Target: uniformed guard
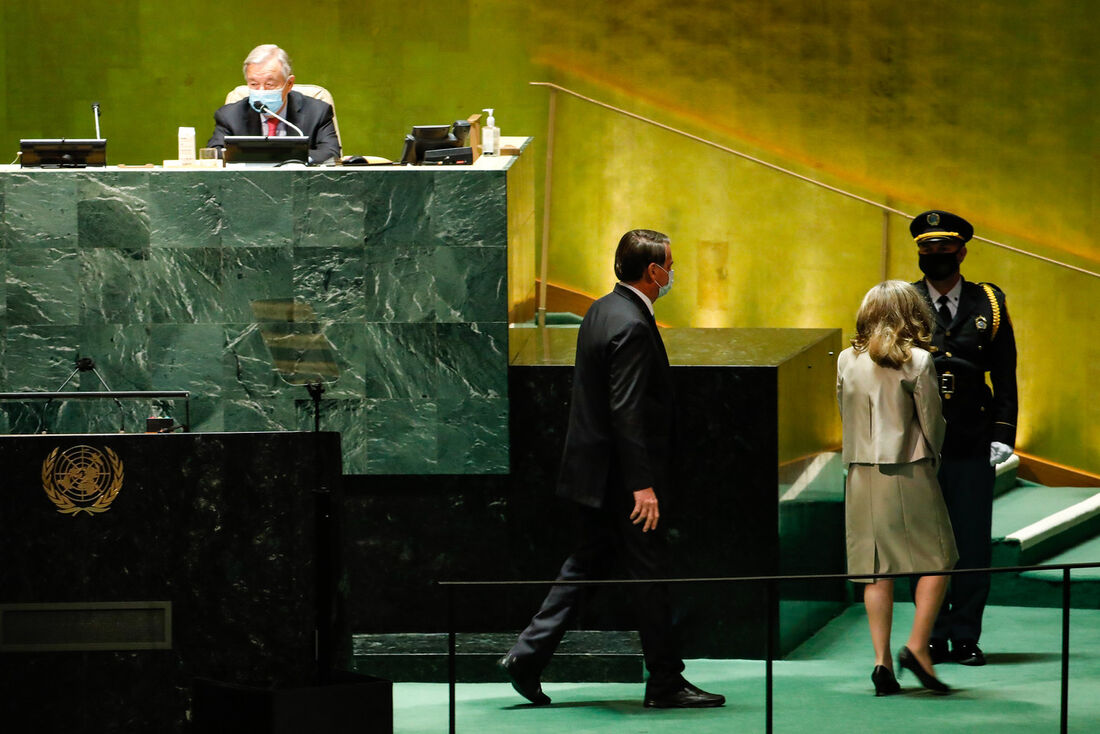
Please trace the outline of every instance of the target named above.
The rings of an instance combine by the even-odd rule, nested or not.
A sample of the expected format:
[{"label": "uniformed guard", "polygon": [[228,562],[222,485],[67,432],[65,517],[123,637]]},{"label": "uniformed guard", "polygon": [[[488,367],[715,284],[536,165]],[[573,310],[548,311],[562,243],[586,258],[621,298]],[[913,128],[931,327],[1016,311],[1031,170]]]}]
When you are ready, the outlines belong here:
[{"label": "uniformed guard", "polygon": [[[967,221],[950,212],[934,210],[919,214],[909,226],[918,248],[918,264],[925,278],[913,284],[928,300],[937,317],[931,350],[938,373],[940,392],[947,429],[938,476],[954,530],[959,556],[957,568],[988,568],[991,561],[991,524],[995,466],[1009,458],[1014,451],[1017,411],[1016,346],[1003,292],[995,284],[966,282],[959,271],[974,229]],[[955,661],[967,665],[985,665],[985,658],[979,646],[982,617],[990,586],[989,574],[954,575],[933,630],[930,646],[933,662]]]}]

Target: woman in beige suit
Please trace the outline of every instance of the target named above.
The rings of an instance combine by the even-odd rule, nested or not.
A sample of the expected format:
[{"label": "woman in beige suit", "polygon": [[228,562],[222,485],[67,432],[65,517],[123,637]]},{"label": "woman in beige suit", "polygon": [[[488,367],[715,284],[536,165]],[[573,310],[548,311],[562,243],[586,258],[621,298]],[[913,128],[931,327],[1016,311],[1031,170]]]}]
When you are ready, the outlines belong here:
[{"label": "woman in beige suit", "polygon": [[[929,307],[913,287],[903,281],[885,281],[868,291],[857,314],[856,336],[838,358],[837,393],[843,424],[843,459],[849,470],[846,489],[846,526],[848,573],[923,573],[952,569],[958,557],[950,522],[936,474],[945,428],[933,361],[928,350],[934,321]],[[928,646],[931,630],[946,590],[947,576],[922,575],[915,590],[916,612],[908,641],[898,654],[899,667],[911,670],[925,687],[943,694],[950,689],[935,677]],[[888,695],[901,690],[893,673],[890,650],[894,579],[879,579],[866,583],[864,597],[876,662],[872,677],[877,695]]]}]

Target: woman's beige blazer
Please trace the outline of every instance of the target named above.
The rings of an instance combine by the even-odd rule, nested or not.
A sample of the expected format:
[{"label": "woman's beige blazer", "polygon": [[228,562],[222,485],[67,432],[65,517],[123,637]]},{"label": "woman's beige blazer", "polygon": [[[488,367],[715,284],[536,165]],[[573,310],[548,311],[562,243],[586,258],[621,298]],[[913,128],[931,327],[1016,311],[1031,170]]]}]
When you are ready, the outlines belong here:
[{"label": "woman's beige blazer", "polygon": [[929,352],[919,348],[912,348],[912,358],[897,369],[876,365],[867,353],[848,348],[839,355],[837,369],[837,397],[843,423],[843,463],[886,464],[900,464],[930,458],[937,467],[946,425],[943,417],[934,364]]}]

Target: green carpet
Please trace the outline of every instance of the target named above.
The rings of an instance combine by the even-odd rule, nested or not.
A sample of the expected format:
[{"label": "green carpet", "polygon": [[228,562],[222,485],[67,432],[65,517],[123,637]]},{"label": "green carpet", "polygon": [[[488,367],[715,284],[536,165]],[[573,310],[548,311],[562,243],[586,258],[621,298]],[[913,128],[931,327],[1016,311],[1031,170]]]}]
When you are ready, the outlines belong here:
[{"label": "green carpet", "polygon": [[[1041,561],[1042,564],[1051,565],[1066,563],[1093,563],[1100,559],[1100,536],[1079,544],[1061,553]],[[1087,569],[1079,569],[1071,571],[1071,578],[1076,581],[1095,581],[1100,580],[1100,568],[1091,568]],[[1027,571],[1021,574],[1026,578],[1035,578],[1050,581],[1060,581],[1063,572],[1059,570],[1044,570],[1042,571]],[[1096,728],[1100,731],[1100,725]]]},{"label": "green carpet", "polygon": [[[936,668],[940,678],[957,689],[953,696],[935,697],[916,687],[911,675],[901,677],[904,695],[875,699],[869,678],[873,663],[863,607],[852,606],[784,660],[775,663],[775,731],[819,734],[965,732],[1038,734],[1059,731],[1061,609],[989,607],[982,642],[990,664],[980,669],[944,664]],[[721,709],[689,711],[645,710],[641,705],[643,685],[618,683],[548,684],[544,687],[555,703],[545,709],[528,706],[505,682],[458,685],[457,730],[464,733],[545,732],[571,734],[764,732],[764,664],[758,661],[694,660],[687,663],[686,677],[702,688],[724,694],[729,702]],[[1073,610],[1071,634],[1070,732],[1100,732],[1100,611]],[[394,729],[398,734],[447,731],[448,707],[446,684],[399,683],[394,685]],[[894,650],[905,642],[913,606],[901,603],[895,608]]]}]

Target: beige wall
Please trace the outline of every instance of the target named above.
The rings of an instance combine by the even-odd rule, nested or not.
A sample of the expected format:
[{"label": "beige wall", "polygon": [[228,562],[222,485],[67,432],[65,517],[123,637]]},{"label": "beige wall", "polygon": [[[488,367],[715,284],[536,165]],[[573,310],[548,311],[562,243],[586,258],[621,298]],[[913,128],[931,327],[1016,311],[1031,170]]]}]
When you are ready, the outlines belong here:
[{"label": "beige wall", "polygon": [[[918,3],[883,0],[580,1],[458,0],[445,4],[408,0],[340,0],[307,4],[282,0],[77,3],[54,0],[6,0],[0,7],[0,142],[13,158],[18,137],[92,135],[91,101],[101,101],[111,162],[142,163],[173,157],[177,125],[194,125],[202,140],[211,130],[213,109],[240,79],[240,61],[253,44],[274,41],[290,49],[299,81],[327,85],[335,96],[346,152],[394,155],[411,124],[448,122],[493,104],[505,134],[534,134],[541,168],[548,93],[526,85],[536,79],[556,82],[910,212],[944,207],[969,217],[980,234],[1098,271],[1100,250],[1095,233],[1100,207],[1100,116],[1094,29],[1100,25],[1100,4],[1075,0],[930,0]],[[638,225],[662,229],[674,238],[678,282],[658,316],[676,326],[800,326],[852,328],[853,312],[866,289],[880,278],[881,217],[876,210],[579,102],[563,98],[559,101],[551,235],[550,282],[597,295],[610,287],[610,252],[622,231]],[[1090,392],[1100,380],[1100,351],[1091,333],[1098,281],[976,243],[963,268],[964,275],[1003,286],[1020,341],[1021,449],[1100,473],[1100,411]],[[903,220],[890,222],[888,276],[914,279],[919,274]]]}]

